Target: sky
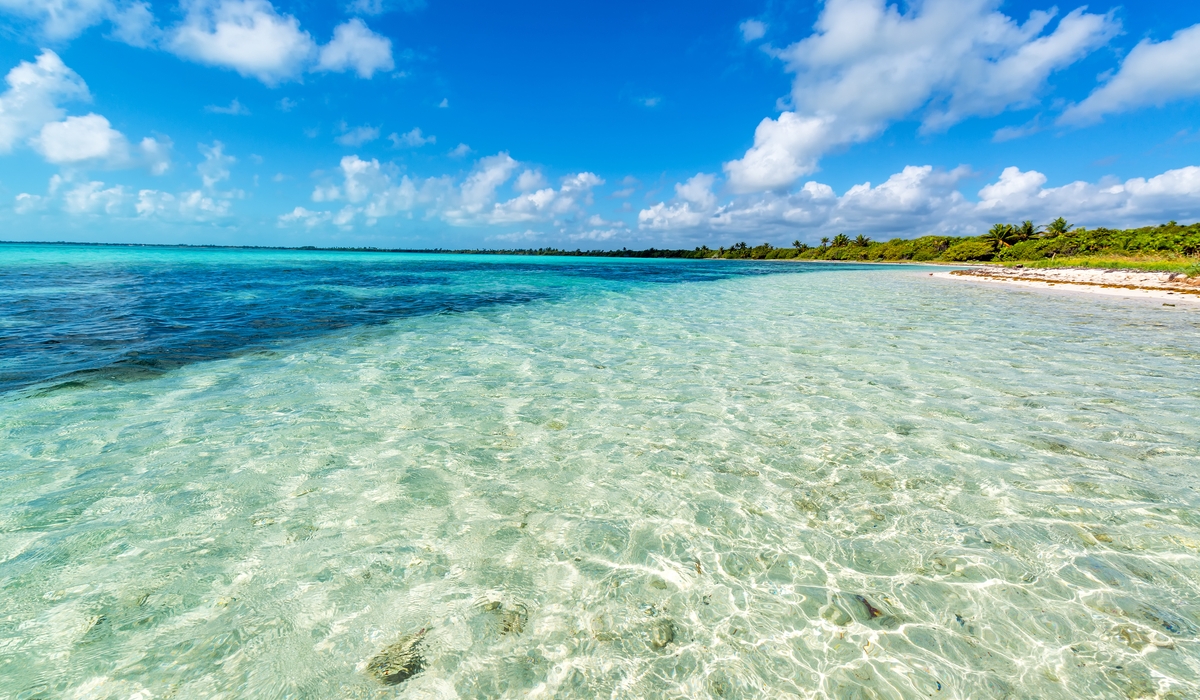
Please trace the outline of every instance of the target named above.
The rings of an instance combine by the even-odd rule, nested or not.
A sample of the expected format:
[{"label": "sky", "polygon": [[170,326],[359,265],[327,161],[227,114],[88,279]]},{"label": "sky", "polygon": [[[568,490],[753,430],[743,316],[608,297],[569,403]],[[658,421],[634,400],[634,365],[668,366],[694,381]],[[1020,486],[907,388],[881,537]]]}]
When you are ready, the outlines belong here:
[{"label": "sky", "polygon": [[474,2],[463,0],[344,0],[338,4],[257,0],[0,0],[0,240],[427,248],[629,248],[807,242],[844,232],[876,238],[982,234],[992,223],[1065,218],[1077,225],[1119,227],[1200,220],[1200,3],[1154,0],[1081,4],[988,0],[662,1]]}]

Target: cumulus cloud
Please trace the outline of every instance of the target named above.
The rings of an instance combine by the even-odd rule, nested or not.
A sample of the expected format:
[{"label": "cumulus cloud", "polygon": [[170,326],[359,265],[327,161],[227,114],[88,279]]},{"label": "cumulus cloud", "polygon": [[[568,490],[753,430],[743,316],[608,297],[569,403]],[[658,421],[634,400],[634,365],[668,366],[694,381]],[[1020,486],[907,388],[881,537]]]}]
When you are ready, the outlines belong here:
[{"label": "cumulus cloud", "polygon": [[394,67],[391,41],[369,29],[361,19],[353,18],[335,27],[331,41],[319,49],[309,33],[301,29],[299,21],[291,15],[281,15],[268,0],[223,0],[215,3],[199,3],[193,6],[184,22],[175,29],[168,45],[176,53],[197,62],[234,69],[243,75],[255,77],[269,85],[296,78],[303,70],[342,72],[353,70],[362,78],[371,78],[376,71],[391,71]]},{"label": "cumulus cloud", "polygon": [[[241,191],[217,191],[216,186],[230,178],[230,166],[237,160],[225,154],[223,145],[218,141],[210,145],[200,144],[199,148],[204,157],[196,172],[203,184],[203,188],[175,193],[149,189],[134,190],[124,185],[108,185],[102,181],[83,179],[79,170],[70,169],[51,177],[46,195],[22,193],[15,198],[15,211],[22,214],[46,209],[53,205],[59,206],[64,213],[75,216],[102,214],[117,217],[157,218],[175,221],[206,221],[229,215],[233,200],[244,196]],[[107,123],[72,122],[68,119],[63,122],[84,130],[66,137],[78,141],[78,147],[93,159],[104,158],[118,140],[116,136],[102,133]],[[148,138],[135,147],[125,144],[130,151],[129,158],[141,158],[145,162],[154,162],[155,152],[171,146]]]},{"label": "cumulus cloud", "polygon": [[91,214],[100,213],[113,214],[117,213],[125,202],[127,194],[125,188],[121,185],[105,188],[105,183],[98,181],[92,181],[86,183],[82,183],[64,193],[64,208],[67,213],[74,214]]},{"label": "cumulus cloud", "polygon": [[1101,183],[1075,182],[1057,187],[1047,187],[1048,178],[1040,172],[1006,168],[997,180],[979,189],[976,202],[968,199],[958,190],[972,173],[966,166],[943,172],[928,166],[908,166],[878,185],[868,182],[853,186],[840,196],[829,186],[812,180],[795,192],[735,196],[723,203],[705,198],[693,180],[676,186],[676,198],[641,210],[638,219],[640,230],[683,238],[710,239],[713,234],[777,237],[789,241],[796,236],[809,240],[846,231],[890,238],[929,234],[972,235],[984,232],[994,222],[1025,220],[1046,221],[1062,216],[1087,226],[1130,226],[1200,218],[1200,167],[1187,167],[1151,177]]},{"label": "cumulus cloud", "polygon": [[70,176],[54,175],[50,179],[46,196],[21,193],[15,199],[15,209],[18,214],[25,214],[35,211],[45,209],[52,203],[57,202],[61,205],[62,210],[71,215],[120,214],[125,209],[130,197],[129,191],[123,185],[107,186],[103,181],[77,181]]},{"label": "cumulus cloud", "polygon": [[394,69],[391,40],[369,29],[360,18],[352,18],[335,27],[330,42],[320,47],[294,16],[279,12],[270,0],[188,0],[179,4],[187,11],[182,22],[166,29],[159,26],[149,3],[144,0],[0,0],[0,11],[36,23],[42,37],[53,42],[69,40],[90,27],[107,21],[112,26],[108,37],[138,47],[160,47],[197,63],[231,69],[270,85],[298,78],[304,71],[356,72],[360,77],[370,78],[377,72]]},{"label": "cumulus cloud", "polygon": [[[578,213],[583,207],[592,204],[592,189],[605,182],[593,173],[583,172],[565,178],[559,188],[545,188],[523,193],[509,200],[491,203],[490,207],[480,206],[477,198],[473,196],[468,205],[447,211],[444,216],[449,223],[461,225],[484,223],[492,225],[552,220]],[[463,192],[463,201],[468,202],[468,189],[464,183]]]},{"label": "cumulus cloud", "polygon": [[33,63],[23,61],[7,73],[5,80],[9,87],[0,97],[0,153],[8,153],[18,144],[39,131],[46,123],[60,119],[65,115],[65,110],[59,105],[63,102],[90,99],[90,94],[82,78],[63,63],[57,54],[45,49]]},{"label": "cumulus cloud", "polygon": [[821,157],[833,149],[873,138],[895,121],[920,113],[924,131],[942,130],[968,117],[994,115],[1012,108],[1035,104],[1049,74],[1073,63],[1108,40],[1120,27],[1111,16],[1076,10],[1063,17],[1052,32],[1046,33],[1054,14],[1035,10],[1023,24],[995,10],[999,0],[927,0],[903,12],[881,0],[828,0],[810,36],[775,53],[795,76],[791,96],[792,108],[761,122],[756,129],[754,143],[743,158],[724,164],[730,188],[739,193],[784,189],[815,169]]},{"label": "cumulus cloud", "polygon": [[335,28],[333,39],[321,49],[316,70],[342,72],[353,68],[361,78],[370,79],[376,71],[391,71],[394,67],[391,41],[369,29],[363,21],[357,18],[353,18]]},{"label": "cumulus cloud", "polygon": [[[506,152],[482,158],[459,182],[449,177],[413,178],[400,172],[394,165],[381,163],[377,159],[365,160],[356,155],[343,157],[339,164],[340,182],[326,182],[314,188],[311,198],[316,203],[345,202],[340,211],[313,212],[307,209],[299,213],[295,210],[279,218],[279,225],[297,224],[314,225],[327,222],[348,228],[362,218],[368,226],[385,217],[400,215],[436,218],[455,226],[486,225],[574,220],[584,217],[584,208],[593,203],[592,190],[604,182],[596,174],[584,172],[565,177],[557,188],[540,186],[546,184],[540,173],[526,169],[513,185],[520,194],[506,199],[499,194],[522,165]],[[536,185],[537,189],[520,191],[521,179],[527,187]]]},{"label": "cumulus cloud", "polygon": [[138,217],[183,221],[206,221],[226,216],[230,213],[231,201],[225,198],[215,197],[200,190],[185,191],[177,195],[152,189],[144,189],[139,191],[135,210]]},{"label": "cumulus cloud", "polygon": [[296,77],[305,66],[316,50],[316,45],[309,33],[301,30],[299,21],[293,16],[279,14],[268,0],[222,0],[216,3],[200,2],[192,4],[184,22],[174,29],[167,43],[169,49],[181,56],[200,63],[234,69],[243,76],[252,76],[270,85]]},{"label": "cumulus cloud", "polygon": [[388,138],[396,148],[417,148],[429,144],[436,144],[436,136],[431,135],[425,136],[420,128],[414,128],[408,132],[401,134],[394,133],[389,135]]},{"label": "cumulus cloud", "polygon": [[300,206],[296,206],[293,211],[279,217],[279,226],[286,226],[290,224],[299,223],[303,225],[307,228],[313,228],[332,219],[330,212],[320,212],[312,211]]},{"label": "cumulus cloud", "polygon": [[90,100],[90,94],[82,78],[64,64],[54,52],[46,50],[32,63],[23,61],[5,77],[10,88],[0,96],[0,153],[10,152],[18,143],[26,142],[52,164],[73,166],[83,164],[114,168],[145,165],[155,174],[161,174],[170,167],[170,139],[146,137],[136,148],[101,115],[93,113],[63,118],[66,112],[59,103],[73,100],[82,101]]},{"label": "cumulus cloud", "polygon": [[91,160],[123,161],[128,159],[128,143],[123,135],[112,127],[105,117],[94,113],[79,117],[70,117],[60,122],[51,122],[44,125],[34,140],[34,146],[50,163],[65,164]]},{"label": "cumulus cloud", "polygon": [[342,178],[341,184],[331,184],[316,187],[312,195],[314,203],[343,201],[347,203],[339,212],[313,212],[306,209],[299,213],[295,210],[279,219],[280,226],[303,221],[308,227],[327,222],[348,228],[361,214],[369,225],[382,218],[412,211],[418,204],[431,205],[441,200],[448,185],[438,177],[418,182],[406,175],[400,175],[393,166],[381,164],[377,159],[364,160],[356,155],[342,157],[339,167]]},{"label": "cumulus cloud", "polygon": [[1100,121],[1105,115],[1130,111],[1147,106],[1160,106],[1173,101],[1200,95],[1200,23],[1177,32],[1167,41],[1155,43],[1147,39],[1138,44],[1125,58],[1117,72],[1083,101],[1067,109],[1060,118],[1060,124],[1083,125]]},{"label": "cumulus cloud", "polygon": [[208,221],[229,216],[232,208],[233,200],[244,196],[240,190],[220,191],[217,186],[230,179],[232,166],[238,162],[236,158],[225,153],[224,143],[215,140],[212,144],[198,144],[198,148],[204,159],[195,170],[203,185],[201,189],[173,193],[150,189],[140,189],[135,207],[136,215],[141,218],[156,218],[164,220],[185,222]]}]

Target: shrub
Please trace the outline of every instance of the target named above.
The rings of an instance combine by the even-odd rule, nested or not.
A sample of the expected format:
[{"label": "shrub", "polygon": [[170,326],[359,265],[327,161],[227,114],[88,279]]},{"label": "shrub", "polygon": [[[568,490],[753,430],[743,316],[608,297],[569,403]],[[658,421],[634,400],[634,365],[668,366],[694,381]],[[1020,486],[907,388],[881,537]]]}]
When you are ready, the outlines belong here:
[{"label": "shrub", "polygon": [[952,262],[979,261],[991,260],[994,254],[992,244],[977,240],[969,240],[954,245],[947,249],[942,256],[943,260]]},{"label": "shrub", "polygon": [[1042,250],[1046,241],[1036,240],[1029,240],[1017,243],[1003,250],[996,258],[1000,260],[1040,260],[1046,257]]}]

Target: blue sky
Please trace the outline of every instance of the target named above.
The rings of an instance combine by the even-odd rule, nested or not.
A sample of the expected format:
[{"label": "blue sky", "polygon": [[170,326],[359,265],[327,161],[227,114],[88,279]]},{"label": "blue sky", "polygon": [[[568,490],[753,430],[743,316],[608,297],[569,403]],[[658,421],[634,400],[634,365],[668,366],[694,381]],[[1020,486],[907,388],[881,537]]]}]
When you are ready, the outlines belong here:
[{"label": "blue sky", "polygon": [[1089,227],[1200,220],[1200,4],[1170,2],[1066,4],[951,0],[890,4],[877,0],[830,0],[826,2],[486,3],[445,0],[354,0],[336,5],[240,0],[149,3],[132,0],[0,0],[0,71],[0,214],[3,239],[421,247],[631,247],[807,241],[843,231],[875,238],[980,232],[996,221],[1065,217]]}]

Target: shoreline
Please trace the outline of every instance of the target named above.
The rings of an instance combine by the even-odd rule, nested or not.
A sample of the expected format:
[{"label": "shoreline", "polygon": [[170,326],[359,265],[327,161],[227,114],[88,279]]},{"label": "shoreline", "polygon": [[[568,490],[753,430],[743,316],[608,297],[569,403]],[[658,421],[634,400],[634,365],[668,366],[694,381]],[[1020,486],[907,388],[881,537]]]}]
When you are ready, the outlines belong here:
[{"label": "shoreline", "polygon": [[974,268],[929,274],[936,278],[964,281],[1054,292],[1054,291],[1091,294],[1129,299],[1158,300],[1169,306],[1177,304],[1200,305],[1200,280],[1179,274],[1125,270],[1108,270],[1089,268]]}]

